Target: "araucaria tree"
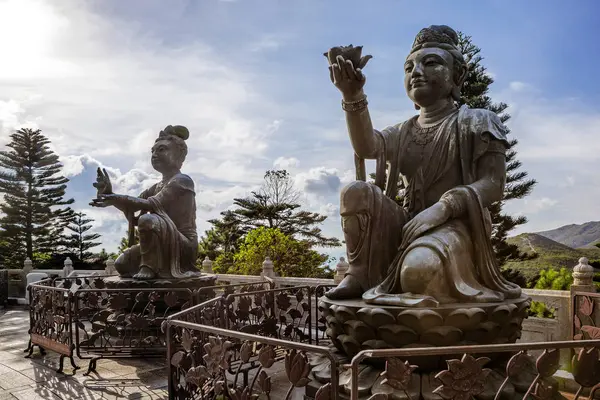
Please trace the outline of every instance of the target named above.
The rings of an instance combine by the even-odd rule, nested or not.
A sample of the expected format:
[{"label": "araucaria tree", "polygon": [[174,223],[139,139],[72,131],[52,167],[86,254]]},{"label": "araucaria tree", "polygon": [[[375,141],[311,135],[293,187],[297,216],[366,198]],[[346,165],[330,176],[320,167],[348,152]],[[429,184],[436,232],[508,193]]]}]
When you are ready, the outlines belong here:
[{"label": "araucaria tree", "polygon": [[[521,260],[531,257],[520,252],[517,246],[506,242],[508,233],[518,226],[526,223],[527,219],[523,216],[512,216],[505,213],[503,209],[506,202],[513,199],[520,199],[530,194],[536,183],[535,179],[528,179],[528,172],[520,170],[522,163],[516,159],[517,153],[515,149],[518,142],[516,138],[509,138],[509,149],[506,156],[507,179],[503,199],[489,207],[493,224],[492,235],[492,242],[498,262],[502,265],[509,260]],[[460,105],[465,104],[472,108],[482,108],[490,110],[496,113],[504,123],[510,119],[510,115],[504,111],[509,107],[504,103],[493,103],[488,94],[490,85],[494,82],[493,78],[486,72],[486,68],[480,63],[483,59],[480,55],[481,49],[472,43],[471,37],[459,32],[459,46],[469,66],[469,71],[462,90]]]},{"label": "araucaria tree", "polygon": [[64,242],[64,230],[73,216],[73,210],[66,205],[74,203],[74,199],[64,199],[67,179],[61,175],[62,166],[57,155],[49,148],[49,141],[40,130],[20,129],[10,136],[11,140],[7,145],[8,150],[0,151],[0,193],[3,197],[0,207],[0,240],[7,242],[11,251],[4,261],[9,266],[19,268],[26,257],[34,259],[34,253],[55,253]]},{"label": "araucaria tree", "polygon": [[91,223],[94,219],[88,218],[82,211],[74,214],[72,221],[65,227],[71,232],[66,238],[66,247],[71,251],[77,254],[80,260],[83,261],[92,257],[94,253],[87,251],[101,244],[100,242],[93,242],[102,235],[95,233],[88,233],[92,227]]}]

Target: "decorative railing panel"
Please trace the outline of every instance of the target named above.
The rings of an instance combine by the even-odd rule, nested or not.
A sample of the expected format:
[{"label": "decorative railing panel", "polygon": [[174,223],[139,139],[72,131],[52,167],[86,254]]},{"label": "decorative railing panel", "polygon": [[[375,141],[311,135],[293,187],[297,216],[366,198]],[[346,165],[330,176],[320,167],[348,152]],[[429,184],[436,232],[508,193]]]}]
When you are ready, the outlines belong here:
[{"label": "decorative railing panel", "polygon": [[58,372],[62,371],[65,357],[69,358],[74,368],[76,368],[73,359],[74,342],[72,333],[74,309],[72,294],[68,289],[54,287],[51,280],[47,279],[29,287],[30,313],[30,341],[26,351],[30,351],[26,357],[30,357],[36,345],[42,349],[51,350],[61,355]]},{"label": "decorative railing panel", "polygon": [[[171,399],[215,399],[219,398],[250,399],[259,394],[271,398],[276,371],[284,371],[287,384],[285,399],[289,399],[294,390],[304,390],[309,383],[312,370],[309,358],[317,356],[329,362],[328,379],[336,384],[338,367],[336,359],[329,348],[303,343],[298,340],[309,340],[306,334],[294,334],[294,329],[300,329],[301,321],[307,326],[311,318],[309,287],[238,294],[217,298],[170,317],[167,322],[166,336],[170,338],[168,354],[169,366],[169,394]],[[262,332],[264,326],[272,327],[268,337],[246,332]],[[189,313],[194,314],[198,323],[185,322]],[[290,333],[286,340],[279,339],[286,336],[286,329]],[[337,399],[337,394],[333,393],[330,399]],[[298,310],[299,316],[292,310]]]},{"label": "decorative railing panel", "polygon": [[580,292],[574,292],[572,295],[571,308],[572,314],[571,323],[571,331],[573,339],[577,340],[586,339],[600,339],[600,293]]},{"label": "decorative railing panel", "polygon": [[[369,394],[372,398],[439,398],[447,400],[457,400],[477,398],[502,399],[506,398],[551,399],[561,398],[559,383],[553,376],[561,369],[572,372],[572,384],[579,385],[575,389],[575,399],[583,394],[592,396],[600,386],[600,340],[586,341],[569,341],[521,344],[464,346],[404,349],[389,349],[361,351],[353,358],[349,369],[340,375],[340,389],[354,400]],[[445,369],[419,371],[418,364],[410,361],[440,355],[447,359]],[[577,354],[569,365],[560,365],[561,351],[573,351]],[[539,356],[533,357],[528,353],[534,351],[541,352]]]},{"label": "decorative railing panel", "polygon": [[304,287],[287,288],[246,293],[239,293],[227,296],[226,301],[228,325],[228,329],[253,334],[270,337],[283,338],[296,342],[313,343],[312,318],[312,297],[315,289],[304,285]]},{"label": "decorative railing panel", "polygon": [[[62,371],[63,357],[69,357],[75,370],[74,354],[81,359],[89,360],[88,373],[95,369],[97,360],[101,358],[165,356],[167,348],[164,332],[164,324],[166,316],[179,312],[208,299],[222,298],[240,292],[259,291],[271,288],[271,282],[263,281],[259,283],[204,287],[195,291],[185,288],[156,288],[118,289],[105,287],[104,276],[87,276],[81,277],[47,279],[30,286],[30,328],[31,342],[28,350],[31,355],[34,345],[38,345],[42,351],[51,350],[61,354],[60,372]],[[195,312],[189,312],[185,314],[189,321],[194,322]],[[225,314],[225,307],[220,312]]]}]

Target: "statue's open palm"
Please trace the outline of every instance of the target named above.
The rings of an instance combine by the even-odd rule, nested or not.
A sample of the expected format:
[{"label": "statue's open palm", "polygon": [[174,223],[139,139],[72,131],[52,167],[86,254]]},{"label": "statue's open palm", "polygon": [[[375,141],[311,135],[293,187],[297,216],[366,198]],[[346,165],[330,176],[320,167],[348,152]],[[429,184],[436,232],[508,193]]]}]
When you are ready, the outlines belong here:
[{"label": "statue's open palm", "polygon": [[330,62],[329,68],[330,72],[330,78],[332,82],[342,93],[345,98],[350,98],[360,93],[366,81],[365,76],[362,71],[371,57],[370,55],[358,58],[354,62],[350,59],[345,59],[343,55],[340,54],[336,55],[338,48],[331,48],[328,53]]},{"label": "statue's open palm", "polygon": [[97,171],[97,177],[96,182],[92,184],[97,190],[97,198],[99,198],[103,195],[113,194],[111,181],[109,176],[105,169],[100,169],[98,166]]}]

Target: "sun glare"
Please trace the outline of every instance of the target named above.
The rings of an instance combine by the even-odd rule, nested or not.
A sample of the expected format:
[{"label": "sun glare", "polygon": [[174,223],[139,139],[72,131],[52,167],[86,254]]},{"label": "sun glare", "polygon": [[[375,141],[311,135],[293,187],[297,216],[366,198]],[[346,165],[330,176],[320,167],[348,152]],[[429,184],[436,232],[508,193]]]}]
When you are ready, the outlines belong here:
[{"label": "sun glare", "polygon": [[56,46],[59,32],[68,26],[68,22],[66,18],[60,15],[46,2],[37,0],[0,0],[0,45],[3,61],[0,65],[0,79],[26,79],[53,76],[65,72],[66,63],[53,58],[53,51]]}]

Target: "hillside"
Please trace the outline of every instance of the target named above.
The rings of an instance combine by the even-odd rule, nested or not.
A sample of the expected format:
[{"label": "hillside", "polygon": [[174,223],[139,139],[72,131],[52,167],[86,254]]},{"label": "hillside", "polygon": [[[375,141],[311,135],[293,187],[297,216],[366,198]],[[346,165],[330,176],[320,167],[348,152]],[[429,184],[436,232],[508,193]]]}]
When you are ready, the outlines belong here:
[{"label": "hillside", "polygon": [[536,233],[526,233],[508,239],[509,243],[517,245],[522,252],[532,255],[537,255],[535,259],[517,262],[508,262],[505,267],[516,269],[520,271],[528,278],[535,276],[540,270],[550,267],[557,268],[573,268],[578,262],[579,258],[586,257],[592,261],[600,260],[600,249],[596,248],[581,248],[575,249]]},{"label": "hillside", "polygon": [[588,248],[593,247],[593,245],[600,242],[600,221],[593,221],[578,225],[574,224],[565,226],[552,230],[541,232],[537,232],[537,234],[553,240],[557,242],[568,246],[572,248]]}]

